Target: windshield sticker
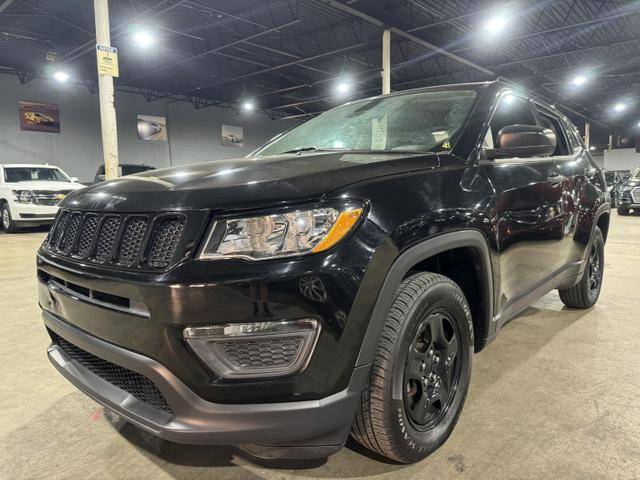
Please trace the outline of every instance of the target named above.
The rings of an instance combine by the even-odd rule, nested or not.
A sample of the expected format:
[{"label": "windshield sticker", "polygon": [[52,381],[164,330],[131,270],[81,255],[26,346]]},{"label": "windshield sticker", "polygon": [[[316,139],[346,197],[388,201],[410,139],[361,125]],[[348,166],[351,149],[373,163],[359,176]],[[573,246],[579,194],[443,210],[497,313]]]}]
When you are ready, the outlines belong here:
[{"label": "windshield sticker", "polygon": [[387,122],[388,114],[385,114],[380,120],[376,119],[372,119],[372,128],[371,145],[371,149],[376,150],[382,150],[386,149],[387,137]]}]

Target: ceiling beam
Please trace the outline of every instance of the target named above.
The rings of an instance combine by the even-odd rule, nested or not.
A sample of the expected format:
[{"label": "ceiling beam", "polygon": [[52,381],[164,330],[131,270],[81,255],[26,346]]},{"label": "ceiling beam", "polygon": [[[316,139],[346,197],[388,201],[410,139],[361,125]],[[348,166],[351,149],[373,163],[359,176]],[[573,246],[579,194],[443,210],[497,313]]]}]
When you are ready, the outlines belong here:
[{"label": "ceiling beam", "polygon": [[461,64],[479,71],[484,74],[493,78],[498,77],[496,73],[478,64],[440,47],[399,28],[389,25],[386,22],[365,13],[335,0],[316,0],[316,1],[353,16],[357,17],[370,24],[382,29],[389,28],[394,35],[403,38],[423,47],[437,54],[444,56]]},{"label": "ceiling beam", "polygon": [[233,41],[205,51],[170,64],[164,65],[155,69],[147,71],[136,76],[127,79],[123,82],[129,83],[170,68],[176,67],[219,51],[233,46],[243,42],[257,38],[264,35],[272,33],[278,30],[283,29],[301,22],[297,19],[284,24],[276,26],[241,39],[238,39]]},{"label": "ceiling beam", "polygon": [[213,82],[211,83],[179,92],[181,94],[191,92],[197,88],[202,89],[221,85],[227,83],[246,79],[258,75],[275,71],[292,66],[315,60],[329,56],[338,54],[356,48],[358,48],[364,45],[362,42],[357,44],[345,47],[335,50],[318,54],[313,56],[304,58],[283,64],[278,65],[260,70],[241,75],[220,81]]},{"label": "ceiling beam", "polygon": [[5,0],[1,3],[0,4],[0,13],[4,12],[7,8],[13,4],[15,0]]},{"label": "ceiling beam", "polygon": [[[555,33],[569,29],[585,27],[595,24],[609,22],[620,18],[632,16],[640,13],[640,7],[635,9],[622,12],[598,18],[576,23],[563,25],[539,31],[531,32],[513,37],[507,37],[502,40],[504,42],[511,42],[544,35],[551,33]],[[486,48],[486,45],[477,42],[473,45],[453,50],[457,53],[473,50],[480,48]]]},{"label": "ceiling beam", "polygon": [[[171,0],[161,0],[158,3],[142,12],[129,18],[125,21],[116,26],[111,29],[112,39],[119,37],[125,27],[140,20],[149,20],[166,13],[184,4],[187,0],[179,0],[175,3],[171,3]],[[66,64],[74,60],[79,57],[91,52],[95,51],[95,36],[94,38],[77,47],[66,54],[59,62],[59,64]],[[161,6],[165,6],[157,11]]]}]

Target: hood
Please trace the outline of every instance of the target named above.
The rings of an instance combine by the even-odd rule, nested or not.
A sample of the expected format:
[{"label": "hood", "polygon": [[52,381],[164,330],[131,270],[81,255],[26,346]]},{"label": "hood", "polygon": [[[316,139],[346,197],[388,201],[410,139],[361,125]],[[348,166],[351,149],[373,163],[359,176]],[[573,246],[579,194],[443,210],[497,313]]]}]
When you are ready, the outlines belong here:
[{"label": "hood", "polygon": [[225,209],[246,208],[317,199],[330,192],[347,185],[382,176],[434,168],[439,165],[438,155],[428,153],[412,154],[398,153],[315,152],[299,154],[225,160],[151,171],[125,177],[95,185],[69,195],[62,205],[66,207],[90,210],[136,211],[170,211],[194,209]]},{"label": "hood", "polygon": [[22,182],[6,183],[4,187],[14,190],[34,190],[41,191],[45,190],[52,191],[65,191],[76,190],[84,188],[84,185],[78,183],[51,181],[34,181],[32,182]]}]

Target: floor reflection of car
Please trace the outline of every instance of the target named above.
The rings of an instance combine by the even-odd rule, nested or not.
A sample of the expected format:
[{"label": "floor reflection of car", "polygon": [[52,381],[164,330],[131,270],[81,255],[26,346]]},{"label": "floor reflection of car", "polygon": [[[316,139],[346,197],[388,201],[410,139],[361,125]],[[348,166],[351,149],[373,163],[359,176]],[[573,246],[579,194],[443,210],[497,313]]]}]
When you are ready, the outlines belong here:
[{"label": "floor reflection of car", "polygon": [[[120,164],[118,168],[119,168],[119,176],[132,175],[156,169],[155,167],[142,164]],[[105,181],[105,165],[100,165],[97,170],[94,179],[93,183],[97,183]]]}]

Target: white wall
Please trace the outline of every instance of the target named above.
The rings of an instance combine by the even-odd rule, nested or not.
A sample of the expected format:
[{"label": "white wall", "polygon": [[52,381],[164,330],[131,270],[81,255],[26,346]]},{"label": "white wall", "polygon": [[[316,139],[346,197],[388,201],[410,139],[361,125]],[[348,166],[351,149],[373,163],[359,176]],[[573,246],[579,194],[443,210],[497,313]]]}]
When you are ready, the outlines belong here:
[{"label": "white wall", "polygon": [[[116,92],[116,102],[120,163],[142,163],[159,167],[178,165],[244,156],[278,133],[291,127],[295,122],[283,120],[273,120],[261,113],[236,115],[231,109],[212,107],[196,110],[191,104],[184,102],[147,101],[139,94]],[[89,92],[84,86],[75,84],[61,84],[55,81],[34,80],[22,86],[14,75],[0,74],[0,163],[48,163],[60,166],[70,175],[86,181],[92,180],[98,165],[102,162],[98,96]],[[20,131],[18,100],[28,100],[59,104],[61,129],[61,134]],[[137,114],[167,116],[170,142],[141,141],[137,137]],[[221,123],[244,126],[244,148],[222,146],[220,142],[220,127]]]},{"label": "white wall", "polygon": [[607,170],[628,170],[632,171],[636,168],[640,166],[640,153],[638,153],[632,148],[627,149],[620,149],[606,150],[604,153],[604,168]]}]

